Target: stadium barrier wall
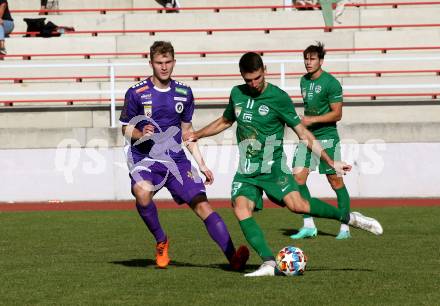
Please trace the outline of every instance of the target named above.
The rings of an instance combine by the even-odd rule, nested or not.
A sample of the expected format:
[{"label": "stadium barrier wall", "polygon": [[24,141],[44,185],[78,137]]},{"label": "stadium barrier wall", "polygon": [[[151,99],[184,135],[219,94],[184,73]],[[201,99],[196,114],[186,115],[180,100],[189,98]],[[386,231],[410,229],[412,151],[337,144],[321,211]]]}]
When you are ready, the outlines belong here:
[{"label": "stadium barrier wall", "polygon": [[[1,185],[0,202],[33,201],[72,201],[95,200],[117,200],[132,199],[124,153],[122,147],[111,147],[102,139],[91,139],[85,149],[76,138],[69,138],[60,143],[58,148],[38,149],[0,150],[0,177]],[[388,143],[378,140],[373,140],[360,144],[347,141],[342,147],[343,158],[353,165],[353,171],[343,178],[351,195],[357,197],[440,197],[440,177],[437,172],[440,167],[440,143]],[[231,132],[223,145],[210,145],[202,146],[202,150],[208,164],[216,176],[214,184],[207,188],[209,198],[229,198],[231,181],[238,162],[237,146],[226,142],[232,143],[233,134]],[[310,177],[309,185],[312,195],[319,197],[335,197],[324,176],[313,173]],[[287,159],[290,163],[295,145],[290,143],[286,147]],[[155,197],[159,199],[170,199],[169,193],[162,189]]]}]

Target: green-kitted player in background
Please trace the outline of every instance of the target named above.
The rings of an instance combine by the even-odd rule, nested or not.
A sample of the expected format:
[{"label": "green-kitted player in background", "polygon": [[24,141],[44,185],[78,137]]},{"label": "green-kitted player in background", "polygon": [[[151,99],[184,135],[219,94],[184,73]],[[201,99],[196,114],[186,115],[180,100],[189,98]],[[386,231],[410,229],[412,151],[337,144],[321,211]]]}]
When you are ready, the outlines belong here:
[{"label": "green-kitted player in background", "polygon": [[263,263],[258,270],[244,275],[249,277],[262,276],[274,276],[276,263],[273,252],[267,243],[263,233],[261,229],[253,217],[253,211],[263,210],[262,196],[264,191],[269,199],[281,206],[285,206],[294,213],[307,213],[313,216],[337,220],[379,235],[383,232],[381,225],[377,220],[363,216],[359,213],[344,213],[339,209],[316,198],[306,198],[301,195],[297,185],[286,163],[283,145],[284,129],[286,125],[293,129],[301,141],[306,142],[311,149],[341,175],[350,170],[352,167],[341,161],[334,161],[322,149],[311,132],[301,124],[301,121],[288,94],[276,86],[265,81],[266,70],[260,56],[252,51],[243,55],[239,62],[240,72],[245,84],[233,87],[230,94],[229,102],[222,116],[201,129],[183,136],[185,141],[192,141],[217,134],[237,123],[237,129],[236,133],[240,159],[238,168],[232,183],[231,197],[234,213],[239,222],[240,227],[247,241],[261,258]]},{"label": "green-kitted player in background", "polygon": [[[301,119],[302,124],[308,128],[313,134],[330,157],[334,160],[341,160],[340,139],[337,131],[337,127],[336,123],[342,118],[343,92],[340,82],[330,74],[322,69],[325,53],[324,45],[321,42],[316,45],[310,45],[303,51],[304,63],[307,73],[301,78],[300,85],[302,95],[304,103],[304,115]],[[295,152],[292,166],[295,179],[299,186],[300,191],[303,197],[311,198],[306,184],[309,173],[314,170],[319,164],[319,174],[325,174],[329,183],[336,194],[338,202],[338,208],[344,213],[350,212],[350,198],[344,183],[342,176],[338,175],[335,170],[324,161],[320,162],[320,158],[314,154],[306,145],[299,143]],[[304,224],[297,234],[291,236],[292,239],[299,239],[317,236],[317,229],[311,216],[305,213],[304,218]],[[335,239],[347,239],[351,237],[349,227],[345,222],[342,222],[339,233]]]}]

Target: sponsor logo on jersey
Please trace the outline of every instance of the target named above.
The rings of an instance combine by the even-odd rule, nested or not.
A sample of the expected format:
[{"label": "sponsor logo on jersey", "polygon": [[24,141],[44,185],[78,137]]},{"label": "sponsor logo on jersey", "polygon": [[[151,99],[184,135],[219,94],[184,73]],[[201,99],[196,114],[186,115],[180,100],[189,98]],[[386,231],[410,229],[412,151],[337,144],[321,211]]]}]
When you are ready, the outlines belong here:
[{"label": "sponsor logo on jersey", "polygon": [[242,107],[238,106],[237,106],[235,108],[235,116],[238,117],[239,117],[240,113],[241,115]]},{"label": "sponsor logo on jersey", "polygon": [[151,118],[152,116],[152,105],[150,104],[146,105],[144,105],[144,113],[146,117]]},{"label": "sponsor logo on jersey", "polygon": [[269,107],[265,105],[261,105],[258,110],[259,114],[262,116],[266,116],[269,112]]},{"label": "sponsor logo on jersey", "polygon": [[142,101],[141,104],[144,105],[151,105],[152,104],[152,100],[148,100],[150,101]]},{"label": "sponsor logo on jersey", "polygon": [[152,94],[150,93],[148,94],[142,94],[140,98],[142,99],[149,100],[152,98]]},{"label": "sponsor logo on jersey", "polygon": [[177,102],[179,103],[176,103],[175,107],[175,111],[180,114],[181,113],[183,112],[184,107],[182,102]]},{"label": "sponsor logo on jersey", "polygon": [[315,93],[319,94],[321,92],[322,88],[320,85],[317,85],[315,88]]},{"label": "sponsor logo on jersey", "polygon": [[146,86],[141,87],[135,90],[137,91],[134,92],[139,93],[144,92],[145,91],[149,89],[149,88],[146,84]]},{"label": "sponsor logo on jersey", "polygon": [[245,112],[243,116],[243,121],[246,122],[251,122],[252,120],[252,113],[248,112]]},{"label": "sponsor logo on jersey", "polygon": [[175,102],[176,101],[180,101],[185,102],[187,101],[187,98],[185,97],[174,97]]},{"label": "sponsor logo on jersey", "polygon": [[175,90],[176,92],[183,95],[187,95],[188,92],[186,88],[178,87],[176,87]]}]

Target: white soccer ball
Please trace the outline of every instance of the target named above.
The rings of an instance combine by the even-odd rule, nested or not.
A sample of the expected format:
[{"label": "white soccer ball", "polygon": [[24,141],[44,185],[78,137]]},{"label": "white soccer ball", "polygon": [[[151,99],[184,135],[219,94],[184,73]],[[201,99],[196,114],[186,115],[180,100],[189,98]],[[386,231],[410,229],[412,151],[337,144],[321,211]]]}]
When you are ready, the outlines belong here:
[{"label": "white soccer ball", "polygon": [[297,275],[301,275],[305,272],[307,262],[307,258],[303,251],[300,248],[292,246],[286,246],[279,251],[276,258],[277,269],[284,274],[288,276]]}]

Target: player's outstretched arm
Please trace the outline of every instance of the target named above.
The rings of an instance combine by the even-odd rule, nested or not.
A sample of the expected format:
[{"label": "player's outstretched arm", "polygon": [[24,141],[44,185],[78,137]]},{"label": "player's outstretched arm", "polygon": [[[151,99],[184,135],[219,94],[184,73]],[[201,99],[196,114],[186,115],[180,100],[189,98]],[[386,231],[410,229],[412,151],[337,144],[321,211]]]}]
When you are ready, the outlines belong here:
[{"label": "player's outstretched arm", "polygon": [[301,122],[303,125],[307,127],[313,124],[320,123],[324,123],[337,122],[341,120],[342,118],[342,106],[343,106],[342,102],[334,102],[336,103],[331,103],[330,106],[331,110],[329,112],[322,115],[316,116],[306,116],[302,117]]},{"label": "player's outstretched arm", "polygon": [[346,163],[342,161],[335,161],[329,157],[329,156],[323,149],[319,142],[311,132],[302,124],[299,124],[294,127],[294,130],[301,142],[305,143],[310,150],[315,154],[320,157],[320,159],[324,161],[333,168],[334,168],[337,173],[341,175],[345,175],[349,171],[350,171],[352,167]]},{"label": "player's outstretched arm", "polygon": [[206,137],[212,136],[220,133],[231,126],[232,126],[233,122],[229,120],[222,116],[217,119],[201,129],[200,130],[189,133],[183,137],[184,141],[188,141],[193,142],[198,140],[199,139]]},{"label": "player's outstretched arm", "polygon": [[[202,156],[198,145],[197,142],[186,141],[185,144],[196,162],[197,163],[200,170],[205,176],[206,178],[205,185],[210,185],[212,184],[214,180],[214,176],[212,172],[206,165],[204,160]],[[189,134],[194,132],[193,128],[191,123],[187,123],[183,122],[181,124],[182,131],[182,135],[189,135]]]}]

